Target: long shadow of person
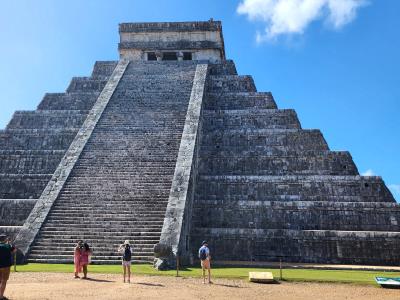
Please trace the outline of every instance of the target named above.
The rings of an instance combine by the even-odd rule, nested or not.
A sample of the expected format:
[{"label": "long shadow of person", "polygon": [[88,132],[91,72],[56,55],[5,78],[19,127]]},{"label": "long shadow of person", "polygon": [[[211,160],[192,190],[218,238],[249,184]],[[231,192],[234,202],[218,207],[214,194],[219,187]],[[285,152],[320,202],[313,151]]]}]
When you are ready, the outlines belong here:
[{"label": "long shadow of person", "polygon": [[239,285],[230,284],[214,283],[214,281],[212,285],[227,287],[234,288],[246,288]]},{"label": "long shadow of person", "polygon": [[136,284],[148,286],[160,287],[164,287],[164,285],[162,284],[144,283],[145,282],[137,282]]},{"label": "long shadow of person", "polygon": [[116,281],[102,279],[88,278],[84,279],[84,280],[96,282],[101,282],[112,283]]}]

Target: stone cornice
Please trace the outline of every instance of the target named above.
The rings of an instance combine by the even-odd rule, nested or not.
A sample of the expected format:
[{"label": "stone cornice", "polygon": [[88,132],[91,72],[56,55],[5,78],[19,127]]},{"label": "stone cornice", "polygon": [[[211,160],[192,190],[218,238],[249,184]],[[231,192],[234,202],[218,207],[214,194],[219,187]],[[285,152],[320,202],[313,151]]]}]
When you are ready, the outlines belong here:
[{"label": "stone cornice", "polygon": [[211,21],[192,22],[156,22],[134,23],[119,23],[119,33],[126,32],[138,33],[145,32],[163,32],[186,31],[222,31],[222,26],[220,21]]}]

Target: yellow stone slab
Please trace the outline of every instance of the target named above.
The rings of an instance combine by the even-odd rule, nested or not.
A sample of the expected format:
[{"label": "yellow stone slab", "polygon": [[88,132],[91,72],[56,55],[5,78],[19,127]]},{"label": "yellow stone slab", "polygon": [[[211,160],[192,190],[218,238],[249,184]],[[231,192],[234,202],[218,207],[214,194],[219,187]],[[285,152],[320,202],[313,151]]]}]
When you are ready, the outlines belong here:
[{"label": "yellow stone slab", "polygon": [[274,281],[273,274],[270,272],[249,272],[249,280],[250,282],[263,283],[273,283]]}]

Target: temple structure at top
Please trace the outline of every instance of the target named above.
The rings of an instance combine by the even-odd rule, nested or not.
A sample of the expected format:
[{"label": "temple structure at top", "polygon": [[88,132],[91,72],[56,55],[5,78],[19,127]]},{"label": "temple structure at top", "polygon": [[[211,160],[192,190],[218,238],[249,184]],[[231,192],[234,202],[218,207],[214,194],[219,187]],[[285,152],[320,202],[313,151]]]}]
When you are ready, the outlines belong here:
[{"label": "temple structure at top", "polygon": [[120,38],[119,49],[120,59],[152,61],[175,60],[199,60],[218,61],[225,60],[224,42],[223,39],[221,22],[211,20],[203,22],[178,22],[134,23],[120,23],[119,28]]}]

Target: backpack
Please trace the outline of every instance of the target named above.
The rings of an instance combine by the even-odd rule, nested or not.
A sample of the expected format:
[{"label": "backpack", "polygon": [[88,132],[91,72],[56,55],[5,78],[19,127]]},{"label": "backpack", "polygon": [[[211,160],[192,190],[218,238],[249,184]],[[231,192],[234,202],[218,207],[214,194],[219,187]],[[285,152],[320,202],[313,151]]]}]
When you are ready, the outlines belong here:
[{"label": "backpack", "polygon": [[199,256],[200,260],[206,260],[207,258],[207,252],[205,247],[202,247],[199,252]]},{"label": "backpack", "polygon": [[131,261],[132,254],[131,249],[132,248],[128,245],[126,246],[125,247],[125,248],[123,256],[123,260],[126,261]]}]

